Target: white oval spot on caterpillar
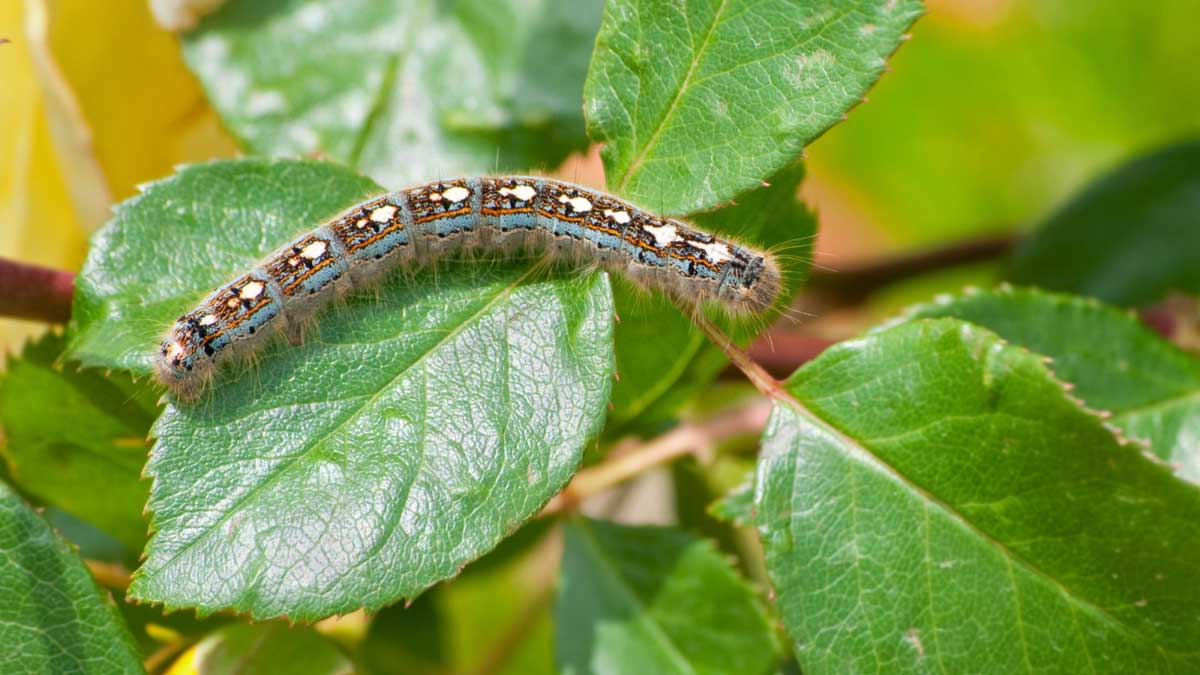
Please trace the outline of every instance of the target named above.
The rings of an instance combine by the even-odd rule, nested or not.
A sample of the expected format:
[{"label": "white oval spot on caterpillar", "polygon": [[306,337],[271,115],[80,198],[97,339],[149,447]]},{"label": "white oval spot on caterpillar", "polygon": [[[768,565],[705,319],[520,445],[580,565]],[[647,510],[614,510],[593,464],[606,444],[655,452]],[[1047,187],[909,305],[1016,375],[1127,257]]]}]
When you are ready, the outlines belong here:
[{"label": "white oval spot on caterpillar", "polygon": [[521,201],[528,201],[536,197],[537,193],[536,189],[528,185],[521,184],[513,188],[502,187],[499,194],[506,196],[512,196]]},{"label": "white oval spot on caterpillar", "polygon": [[297,267],[301,262],[299,257],[294,256],[287,259],[287,264],[291,267]]},{"label": "white oval spot on caterpillar", "polygon": [[460,186],[454,186],[442,192],[442,196],[451,202],[456,203],[460,202],[468,198],[471,194],[469,190]]},{"label": "white oval spot on caterpillar", "polygon": [[715,263],[721,263],[732,259],[732,255],[727,245],[719,242],[709,243],[705,243],[689,241],[689,244],[704,251],[706,257],[711,261]]},{"label": "white oval spot on caterpillar", "polygon": [[428,197],[429,201],[437,202],[442,199],[442,194],[437,192],[431,192]]},{"label": "white oval spot on caterpillar", "polygon": [[178,341],[172,341],[168,347],[167,358],[169,359],[173,359],[184,353],[185,349],[183,345]]},{"label": "white oval spot on caterpillar", "polygon": [[583,213],[589,211],[592,207],[592,203],[584,197],[569,197],[565,195],[560,195],[558,200],[562,203],[565,203],[569,205],[575,213]]},{"label": "white oval spot on caterpillar", "polygon": [[301,257],[311,260],[314,260],[321,257],[327,251],[327,243],[324,241],[318,240],[309,244],[302,249],[300,253]]},{"label": "white oval spot on caterpillar", "polygon": [[356,228],[361,229],[365,228],[369,222],[367,218],[361,218],[356,221],[355,226]]},{"label": "white oval spot on caterpillar", "polygon": [[246,300],[251,300],[257,298],[263,291],[265,287],[263,283],[258,281],[251,281],[244,285],[239,293],[239,297]]},{"label": "white oval spot on caterpillar", "polygon": [[388,205],[377,208],[370,213],[370,220],[379,223],[385,223],[390,221],[398,210],[396,206]]},{"label": "white oval spot on caterpillar", "polygon": [[203,326],[209,326],[215,324],[217,321],[217,317],[212,314],[207,314],[198,319],[198,325]]},{"label": "white oval spot on caterpillar", "polygon": [[240,300],[236,297],[231,297],[225,303],[228,308],[232,309],[236,309],[240,304]]},{"label": "white oval spot on caterpillar", "polygon": [[604,215],[619,224],[623,225],[627,224],[631,221],[631,217],[627,211],[614,211],[610,209],[605,209]]},{"label": "white oval spot on caterpillar", "polygon": [[658,227],[647,224],[643,228],[653,236],[658,246],[668,246],[675,242],[680,240],[676,226],[668,224]]}]

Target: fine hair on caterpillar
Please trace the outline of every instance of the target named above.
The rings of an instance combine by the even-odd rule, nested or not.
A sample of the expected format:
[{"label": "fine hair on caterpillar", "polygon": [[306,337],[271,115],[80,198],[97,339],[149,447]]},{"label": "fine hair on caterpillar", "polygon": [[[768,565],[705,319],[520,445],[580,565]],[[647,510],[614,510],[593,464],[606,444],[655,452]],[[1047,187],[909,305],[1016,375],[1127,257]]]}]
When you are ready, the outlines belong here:
[{"label": "fine hair on caterpillar", "polygon": [[734,315],[762,315],[775,303],[783,280],[774,255],[710,233],[682,221],[657,216],[613,196],[567,182],[527,175],[442,180],[399,190],[359,203],[274,251],[253,268],[208,295],[196,308],[180,317],[169,330],[153,360],[158,379],[181,399],[194,399],[221,364],[236,356],[250,357],[273,336],[283,331],[295,342],[317,311],[356,289],[369,287],[391,272],[432,266],[451,254],[481,252],[506,256],[532,251],[555,262],[594,266],[622,275],[639,286],[662,291],[675,303],[696,310],[711,303]]}]

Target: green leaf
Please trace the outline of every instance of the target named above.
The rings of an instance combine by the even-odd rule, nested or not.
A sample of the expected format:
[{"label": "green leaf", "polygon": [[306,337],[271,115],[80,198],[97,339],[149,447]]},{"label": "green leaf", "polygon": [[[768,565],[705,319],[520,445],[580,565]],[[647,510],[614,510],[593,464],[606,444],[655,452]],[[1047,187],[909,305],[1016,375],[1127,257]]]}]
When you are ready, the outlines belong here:
[{"label": "green leaf", "polygon": [[78,555],[83,558],[106,562],[132,565],[136,564],[141,549],[132,550],[110,535],[91,524],[53,505],[49,505],[39,511],[43,518],[58,535],[70,543]]},{"label": "green leaf", "polygon": [[[649,293],[625,279],[613,278],[614,299],[619,320],[614,327],[614,343],[618,380],[613,384],[612,405],[606,436],[617,437],[632,431],[653,431],[671,419],[688,392],[684,391],[683,380],[692,379],[698,386],[685,388],[692,392],[712,380],[724,365],[722,356],[708,349],[706,340],[686,316],[663,295]],[[688,378],[694,368],[703,370],[697,377]]]},{"label": "green leaf", "polygon": [[[692,321],[661,294],[652,294],[620,280],[615,285],[615,299],[621,321],[615,327],[615,346],[620,380],[614,384],[609,436],[631,432],[651,432],[672,421],[679,407],[709,385],[726,366],[725,356],[693,325]],[[776,253],[784,274],[784,283],[777,304],[767,316],[732,319],[713,310],[708,315],[732,334],[733,339],[744,343],[768,325],[789,303],[808,275],[817,220],[797,196],[806,170],[797,162],[784,168],[767,182],[738,196],[737,202],[708,213],[694,214],[692,221],[704,229],[740,239]]]},{"label": "green leaf", "polygon": [[1132,437],[1148,442],[1155,454],[1176,466],[1180,476],[1200,482],[1200,359],[1175,347],[1139,322],[1134,316],[1088,299],[1004,286],[992,291],[969,292],[911,308],[908,318],[955,317],[988,328],[1007,340],[1054,359],[1050,366],[1056,376],[1076,386],[1072,393],[1091,408],[1112,412],[1111,422]]},{"label": "green leaf", "polygon": [[1095,182],[1043,224],[1015,251],[1009,276],[1014,282],[1093,296],[1114,304],[1141,305],[1150,303],[1173,291],[1200,293],[1200,139],[1176,144],[1130,161]]},{"label": "green leaf", "polygon": [[290,627],[279,622],[253,625],[236,624],[223,627],[196,645],[191,660],[191,672],[207,675],[240,675],[247,672],[256,675],[350,675],[355,672],[353,665],[332,642],[311,628],[303,627]]},{"label": "green leaf", "polygon": [[184,55],[226,125],[252,153],[267,155],[321,155],[345,162],[392,188],[438,176],[557,165],[569,152],[585,143],[580,97],[592,40],[600,20],[600,0],[564,3],[553,0],[460,0],[452,4],[431,0],[350,0],[239,0],[228,3],[185,37]]},{"label": "green leaf", "polygon": [[609,188],[664,213],[681,214],[710,208],[733,197],[795,160],[807,144],[843,117],[882,73],[887,58],[922,11],[920,0],[803,2],[795,0],[685,0],[671,4],[652,0],[611,0],[606,8],[583,92],[589,135],[605,145],[603,155]]},{"label": "green leaf", "polygon": [[[316,618],[362,606],[375,608],[418,593],[489,550],[563,487],[603,420],[612,374],[612,304],[606,276],[594,274],[548,280],[520,265],[457,263],[413,277],[397,274],[374,294],[360,294],[322,316],[302,347],[277,344],[260,358],[260,367],[224,378],[201,402],[169,405],[153,429],[158,438],[147,471],[155,478],[150,501],[155,532],[130,591],[135,598],[210,611],[231,608],[259,617]],[[164,327],[199,298],[293,236],[370,191],[370,184],[337,166],[309,162],[244,160],[185,168],[125,205],[96,239],[77,292],[77,353],[87,361],[111,358],[143,369]]]},{"label": "green leaf", "polygon": [[156,478],[150,501],[156,531],[131,590],[138,598],[211,610],[230,607],[259,616],[319,617],[364,605],[370,609],[414,595],[486,552],[554,495],[574,472],[586,443],[601,427],[611,373],[611,306],[605,277],[592,275],[569,284],[531,281],[511,271],[505,274],[481,272],[439,279],[440,292],[391,284],[382,303],[361,302],[321,325],[314,342],[281,358],[267,358],[254,383],[219,389],[205,406],[170,406],[154,428],[159,438],[147,470]]},{"label": "green leaf", "polygon": [[1190,672],[1200,666],[1200,488],[1175,478],[1161,465],[1146,460],[1134,444],[1123,444],[1093,415],[1073,402],[1039,357],[973,325],[946,319],[916,321],[833,347],[791,377],[765,433],[756,484],[756,507],[770,575],[804,672]]},{"label": "green leaf", "polygon": [[[757,455],[733,455],[726,443],[725,447],[714,449],[717,454],[711,461],[701,462],[693,457],[685,457],[670,465],[677,527],[685,532],[712,541],[719,551],[731,556],[737,569],[754,583],[767,584],[761,544],[753,528],[753,478]],[[745,488],[744,510],[737,513],[736,517],[721,509],[727,507],[724,495]],[[755,451],[759,440],[756,433],[752,438]],[[742,508],[741,504],[727,508]]]},{"label": "green leaf", "polygon": [[753,474],[745,482],[736,486],[724,496],[710,505],[709,511],[712,516],[722,521],[738,526],[752,526],[755,522],[754,487]]},{"label": "green leaf", "polygon": [[8,462],[12,481],[29,494],[60,508],[114,536],[131,551],[140,551],[145,541],[147,526],[141,516],[149,491],[148,481],[141,480],[141,470],[149,450],[148,433],[155,414],[156,393],[120,374],[105,378],[94,372],[65,371],[53,365],[65,345],[61,337],[49,334],[26,345],[21,355],[8,361],[7,372],[0,375],[0,452]]},{"label": "green leaf", "polygon": [[557,657],[561,673],[773,673],[781,654],[760,598],[708,542],[669,528],[624,526],[581,518],[568,524],[556,616]]},{"label": "green leaf", "polygon": [[86,568],[66,543],[5,484],[0,481],[0,646],[0,671],[7,674],[72,673],[143,673],[139,657],[112,601],[96,587]]}]

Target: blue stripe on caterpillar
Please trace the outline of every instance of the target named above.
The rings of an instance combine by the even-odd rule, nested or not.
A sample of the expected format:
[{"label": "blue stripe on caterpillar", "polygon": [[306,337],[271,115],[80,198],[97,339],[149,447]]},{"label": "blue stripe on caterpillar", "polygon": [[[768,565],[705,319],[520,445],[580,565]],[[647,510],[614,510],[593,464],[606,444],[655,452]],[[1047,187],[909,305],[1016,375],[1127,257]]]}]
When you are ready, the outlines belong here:
[{"label": "blue stripe on caterpillar", "polygon": [[168,332],[154,361],[158,379],[182,399],[194,398],[217,366],[233,354],[248,353],[281,329],[294,332],[330,300],[396,269],[432,264],[442,255],[465,248],[506,251],[530,248],[578,261],[594,260],[607,270],[621,273],[637,283],[662,290],[683,303],[717,302],[735,313],[764,313],[774,302],[781,286],[780,270],[770,254],[723,239],[677,220],[655,216],[613,196],[566,182],[537,177],[511,176],[443,180],[401,190],[356,205],[268,256],[262,264],[206,297],[195,310],[179,318]]}]

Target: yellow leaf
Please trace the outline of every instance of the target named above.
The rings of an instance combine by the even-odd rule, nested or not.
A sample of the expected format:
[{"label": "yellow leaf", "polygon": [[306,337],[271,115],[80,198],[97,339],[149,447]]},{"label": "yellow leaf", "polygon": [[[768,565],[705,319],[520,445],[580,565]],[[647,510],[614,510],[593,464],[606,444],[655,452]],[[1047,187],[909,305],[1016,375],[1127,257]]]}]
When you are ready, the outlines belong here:
[{"label": "yellow leaf", "polygon": [[[0,256],[56,267],[74,269],[80,265],[85,249],[85,235],[79,224],[54,148],[28,44],[23,34],[2,35],[11,42],[0,45],[0,82],[4,82],[5,98],[0,108]],[[0,318],[0,354],[14,350],[26,338],[44,330],[44,326],[31,322]],[[21,4],[0,1],[0,27],[22,27],[24,18]]]},{"label": "yellow leaf", "polygon": [[134,195],[138,184],[168,175],[176,164],[232,156],[237,145],[220,130],[218,118],[209,106],[195,78],[184,65],[176,36],[157,27],[144,0],[97,2],[93,0],[30,0],[30,6],[43,5],[46,13],[45,42],[52,67],[44,69],[43,80],[51,83],[57,73],[75,99],[81,119],[74,130],[91,135],[83,142],[61,143],[63,150],[90,153],[105,178],[110,198],[118,200]]},{"label": "yellow leaf", "polygon": [[[155,26],[144,0],[28,0],[24,3],[0,1],[0,27],[23,27],[22,33],[0,35],[11,43],[0,45],[0,82],[4,83],[4,103],[0,107],[0,256],[66,269],[78,269],[86,250],[86,236],[107,219],[113,202],[134,195],[138,184],[168,175],[177,164],[235,155],[236,144],[221,130],[196,81],[184,65],[175,36]],[[0,354],[15,349],[23,339],[44,329],[36,323],[0,318]]]}]

